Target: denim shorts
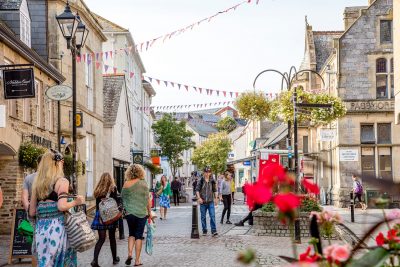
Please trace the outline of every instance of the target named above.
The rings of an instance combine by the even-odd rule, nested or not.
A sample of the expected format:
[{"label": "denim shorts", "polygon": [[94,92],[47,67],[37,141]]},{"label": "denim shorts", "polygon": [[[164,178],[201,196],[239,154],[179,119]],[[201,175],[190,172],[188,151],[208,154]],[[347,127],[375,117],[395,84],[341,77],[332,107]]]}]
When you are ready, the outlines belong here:
[{"label": "denim shorts", "polygon": [[140,239],[144,239],[143,235],[145,226],[146,224],[147,217],[141,218],[131,214],[130,214],[125,217],[125,218],[127,221],[129,232],[129,237],[134,237],[136,241],[137,240]]}]

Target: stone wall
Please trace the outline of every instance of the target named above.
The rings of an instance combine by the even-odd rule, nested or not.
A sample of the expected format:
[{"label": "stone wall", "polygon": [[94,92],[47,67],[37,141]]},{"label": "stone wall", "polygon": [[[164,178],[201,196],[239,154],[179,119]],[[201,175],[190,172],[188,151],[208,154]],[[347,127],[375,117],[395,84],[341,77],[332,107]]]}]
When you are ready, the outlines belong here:
[{"label": "stone wall", "polygon": [[[290,232],[289,226],[281,223],[278,219],[278,212],[265,212],[260,210],[256,210],[258,211],[253,212],[254,221],[253,230],[252,230],[254,235],[263,236],[291,237]],[[310,214],[302,212],[300,215],[300,219],[301,237],[308,237],[310,236],[309,232],[309,228],[310,220],[309,218]]]}]

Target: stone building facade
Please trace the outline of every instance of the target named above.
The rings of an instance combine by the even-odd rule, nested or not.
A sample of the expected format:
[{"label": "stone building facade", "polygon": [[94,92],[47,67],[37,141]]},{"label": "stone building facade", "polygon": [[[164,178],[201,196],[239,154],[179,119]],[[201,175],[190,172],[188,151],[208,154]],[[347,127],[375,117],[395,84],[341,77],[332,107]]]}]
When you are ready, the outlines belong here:
[{"label": "stone building facade", "polygon": [[[98,60],[95,55],[102,50],[102,44],[107,40],[106,36],[102,33],[102,28],[98,20],[89,9],[83,0],[77,0],[70,4],[73,12],[79,12],[80,17],[89,30],[89,35],[84,46],[81,50],[82,59],[77,64],[77,110],[83,114],[83,127],[77,129],[77,159],[84,162],[86,169],[84,174],[77,177],[77,184],[78,194],[84,195],[90,200],[93,196],[94,187],[103,172],[112,172],[112,169],[108,168],[104,161],[107,153],[111,159],[111,153],[104,149],[105,143],[110,141],[104,138],[103,127],[103,76],[102,69],[98,67]],[[62,35],[56,20],[56,15],[60,14],[64,11],[66,2],[59,0],[45,1],[47,2],[47,49],[49,62],[60,70],[66,78],[65,85],[72,85],[72,64],[71,53],[67,48],[66,40]],[[67,143],[63,150],[67,152],[71,151],[72,133],[72,102],[69,100],[63,102],[61,106],[61,127],[62,135],[66,138]]]},{"label": "stone building facade", "polygon": [[[21,144],[26,141],[31,141],[47,148],[57,148],[57,129],[58,125],[57,114],[57,107],[56,103],[45,96],[45,91],[50,87],[63,82],[65,78],[54,67],[50,65],[18,37],[7,25],[7,21],[0,21],[0,65],[29,64],[34,64],[35,88],[36,97],[14,100],[5,100],[4,95],[4,90],[0,90],[0,107],[5,113],[0,112],[0,116],[5,120],[5,127],[0,128],[0,182],[4,195],[4,201],[2,209],[0,211],[0,234],[5,234],[10,232],[13,209],[22,207],[21,202],[22,185],[25,176],[34,170],[23,169],[19,166],[18,157],[18,150]],[[0,88],[3,88],[3,77],[0,78]]]},{"label": "stone building facade", "polygon": [[[345,102],[347,109],[347,115],[329,125],[321,125],[310,127],[307,134],[310,138],[309,148],[313,161],[314,177],[321,185],[327,193],[327,202],[343,206],[348,205],[349,193],[352,187],[352,174],[357,174],[364,179],[367,201],[377,195],[379,190],[379,179],[396,180],[400,179],[400,167],[394,163],[399,161],[400,129],[394,122],[394,102],[393,49],[392,27],[393,15],[393,5],[391,0],[375,0],[365,7],[353,7],[345,9],[345,30],[342,34],[335,32],[330,39],[325,38],[324,46],[314,41],[314,46],[306,47],[306,58],[312,58],[313,54],[321,59],[316,61],[315,69],[324,77],[325,83],[319,82],[316,75],[303,76],[302,82],[308,90],[318,88],[326,93],[340,97]],[[332,141],[321,141],[321,132],[332,129],[335,133]],[[302,68],[314,68],[313,61],[304,60]],[[307,36],[313,35],[311,26],[307,25]],[[397,196],[392,196],[395,201]]]},{"label": "stone building facade", "polygon": [[396,124],[400,124],[400,0],[393,0],[393,36],[394,62],[395,96],[395,118]]}]

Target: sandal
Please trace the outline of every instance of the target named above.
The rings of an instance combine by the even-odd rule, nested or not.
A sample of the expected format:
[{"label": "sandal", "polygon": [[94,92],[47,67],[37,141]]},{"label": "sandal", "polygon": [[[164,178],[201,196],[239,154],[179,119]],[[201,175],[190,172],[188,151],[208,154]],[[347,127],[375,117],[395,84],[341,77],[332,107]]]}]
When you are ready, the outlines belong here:
[{"label": "sandal", "polygon": [[126,265],[131,265],[131,262],[133,258],[132,257],[128,257],[126,261],[125,262]]},{"label": "sandal", "polygon": [[141,263],[140,264],[136,264],[133,266],[142,266],[144,264]]}]

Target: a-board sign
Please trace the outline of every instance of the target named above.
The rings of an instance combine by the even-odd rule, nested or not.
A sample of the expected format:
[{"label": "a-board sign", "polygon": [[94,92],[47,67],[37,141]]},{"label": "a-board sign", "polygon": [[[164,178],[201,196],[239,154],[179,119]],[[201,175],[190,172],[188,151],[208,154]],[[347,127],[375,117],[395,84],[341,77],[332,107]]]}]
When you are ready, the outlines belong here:
[{"label": "a-board sign", "polygon": [[13,258],[31,258],[32,256],[31,247],[33,246],[27,240],[24,236],[18,233],[18,227],[22,221],[27,219],[27,212],[23,209],[14,209],[14,214],[13,218],[11,235],[10,250],[9,264],[11,264]]}]

